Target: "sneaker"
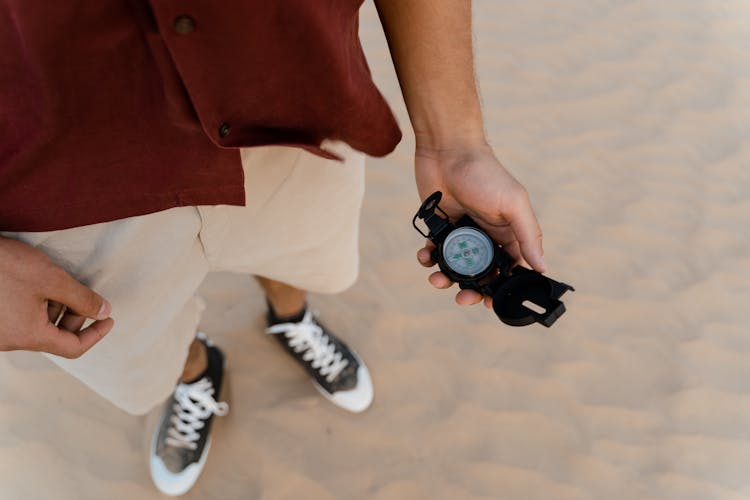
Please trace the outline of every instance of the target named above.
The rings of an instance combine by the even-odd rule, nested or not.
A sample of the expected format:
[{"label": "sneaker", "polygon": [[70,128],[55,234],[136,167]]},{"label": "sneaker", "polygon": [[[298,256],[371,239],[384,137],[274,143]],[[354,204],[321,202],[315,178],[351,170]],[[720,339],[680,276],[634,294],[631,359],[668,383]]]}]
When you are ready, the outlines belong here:
[{"label": "sneaker", "polygon": [[221,351],[199,331],[197,337],[207,347],[208,367],[202,376],[196,381],[189,383],[179,383],[167,404],[164,414],[152,440],[150,455],[150,466],[151,476],[157,488],[166,495],[175,496],[184,494],[194,485],[204,466],[211,443],[210,431],[213,415],[224,416],[228,411],[228,403],[216,401],[220,393],[224,371],[224,357]]},{"label": "sneaker", "polygon": [[352,412],[361,412],[369,407],[373,399],[373,390],[370,376],[366,367],[353,350],[324,327],[310,310],[306,308],[302,320],[298,322],[273,323],[271,312],[268,317],[270,325],[266,330],[268,334],[273,334],[282,345],[309,373],[316,388],[323,396],[338,406]]}]

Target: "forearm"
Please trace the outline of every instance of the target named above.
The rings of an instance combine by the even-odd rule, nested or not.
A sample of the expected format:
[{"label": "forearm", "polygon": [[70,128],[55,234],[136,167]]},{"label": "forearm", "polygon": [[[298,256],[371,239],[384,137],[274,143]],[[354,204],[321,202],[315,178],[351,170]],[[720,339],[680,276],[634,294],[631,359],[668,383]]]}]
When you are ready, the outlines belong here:
[{"label": "forearm", "polygon": [[485,140],[482,117],[474,73],[471,24],[471,0],[375,0],[376,5],[384,28],[403,94],[419,147],[431,149],[446,149],[484,146]]}]

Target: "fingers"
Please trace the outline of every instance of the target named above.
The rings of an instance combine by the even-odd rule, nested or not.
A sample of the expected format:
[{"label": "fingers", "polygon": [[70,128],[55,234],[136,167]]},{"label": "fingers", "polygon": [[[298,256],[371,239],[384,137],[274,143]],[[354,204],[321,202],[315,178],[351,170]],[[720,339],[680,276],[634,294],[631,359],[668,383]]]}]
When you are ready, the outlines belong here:
[{"label": "fingers", "polygon": [[113,328],[114,321],[110,318],[104,320],[96,321],[86,328],[77,334],[64,330],[58,328],[51,324],[46,327],[42,338],[37,344],[37,350],[61,356],[67,358],[72,359],[80,357],[99,341]]},{"label": "fingers", "polygon": [[474,305],[482,301],[483,295],[476,291],[468,289],[464,289],[459,292],[456,296],[455,300],[457,304],[462,305]]},{"label": "fingers", "polygon": [[[483,300],[484,296],[475,290],[465,289],[461,289],[457,294],[455,299],[457,304],[462,305],[475,305]],[[439,289],[443,289],[450,288],[454,283],[446,276],[440,272],[435,272],[430,275],[428,279],[433,286]]]},{"label": "fingers", "polygon": [[526,260],[532,268],[539,272],[546,272],[546,266],[543,258],[542,237],[542,232],[527,196],[524,191],[524,195],[516,206],[513,216],[509,218],[511,227],[515,234],[522,258]]},{"label": "fingers", "polygon": [[57,320],[59,319],[64,307],[61,303],[54,301],[48,301],[47,310],[48,316],[50,323],[56,324]]},{"label": "fingers", "polygon": [[[480,302],[482,302],[485,297],[477,291],[468,289],[461,289],[456,296],[456,303],[460,305],[474,305]],[[430,275],[428,279],[433,286],[439,289],[446,289],[451,287],[454,283],[444,274],[440,272],[435,272]],[[488,296],[486,299],[492,300]]]},{"label": "fingers", "polygon": [[422,266],[427,267],[431,267],[436,264],[432,259],[432,252],[435,248],[435,246],[430,240],[426,240],[425,247],[418,250],[417,255],[417,259]]},{"label": "fingers", "polygon": [[62,317],[58,323],[57,326],[62,329],[66,330],[73,333],[77,333],[83,325],[86,319],[86,317],[79,315],[72,311],[68,310]]},{"label": "fingers", "polygon": [[417,253],[417,258],[420,264],[425,267],[430,267],[436,263],[432,261],[431,256],[431,251],[426,248],[421,248]]},{"label": "fingers", "polygon": [[[431,254],[435,247],[435,245],[430,241],[428,239],[424,247],[418,250],[417,255],[417,259],[422,266],[427,267],[431,267],[435,265],[435,263],[432,259]],[[446,275],[439,271],[433,273],[428,277],[428,281],[436,288],[441,289],[445,289],[451,287],[453,283]]]},{"label": "fingers", "polygon": [[542,232],[532,208],[527,194],[524,190],[514,205],[512,216],[508,217],[511,227],[516,236],[522,257],[530,264],[533,269],[539,272],[546,272],[546,267],[543,257],[542,236]]},{"label": "fingers", "polygon": [[104,319],[108,318],[111,312],[111,306],[106,300],[90,289],[73,278],[65,272],[61,270],[52,277],[51,277],[47,292],[48,298],[61,303],[74,311],[81,316],[96,319]]},{"label": "fingers", "polygon": [[449,279],[446,275],[441,272],[434,272],[428,277],[428,281],[436,288],[440,289],[444,289],[448,288],[452,286],[454,282]]}]

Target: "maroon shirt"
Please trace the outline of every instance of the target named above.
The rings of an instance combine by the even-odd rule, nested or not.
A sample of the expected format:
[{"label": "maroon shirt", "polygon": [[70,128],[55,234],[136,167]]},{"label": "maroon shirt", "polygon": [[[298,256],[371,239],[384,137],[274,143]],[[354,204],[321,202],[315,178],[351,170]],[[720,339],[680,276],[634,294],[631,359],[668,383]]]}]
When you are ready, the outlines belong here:
[{"label": "maroon shirt", "polygon": [[212,2],[197,0],[0,0],[0,231],[42,231],[67,228],[189,205],[244,204],[243,175],[237,147],[279,144],[299,146],[324,156],[334,157],[319,147],[323,139],[339,139],[366,153],[381,156],[393,150],[401,135],[388,105],[374,86],[358,38],[358,10],[363,0],[255,0]]}]

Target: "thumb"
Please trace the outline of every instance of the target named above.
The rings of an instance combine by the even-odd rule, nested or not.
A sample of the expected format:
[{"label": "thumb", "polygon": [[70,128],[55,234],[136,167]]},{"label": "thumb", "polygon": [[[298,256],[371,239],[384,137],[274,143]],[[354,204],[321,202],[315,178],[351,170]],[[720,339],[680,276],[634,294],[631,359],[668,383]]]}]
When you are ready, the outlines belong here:
[{"label": "thumb", "polygon": [[542,234],[541,229],[531,206],[528,196],[524,196],[517,202],[512,214],[508,219],[518,242],[522,256],[531,266],[535,270],[542,273],[546,271],[546,266],[543,257]]},{"label": "thumb", "polygon": [[65,305],[70,309],[82,316],[98,320],[106,319],[110,316],[111,310],[111,306],[105,299],[89,288],[79,282],[64,271],[54,279],[47,291],[48,299],[57,301]]}]

